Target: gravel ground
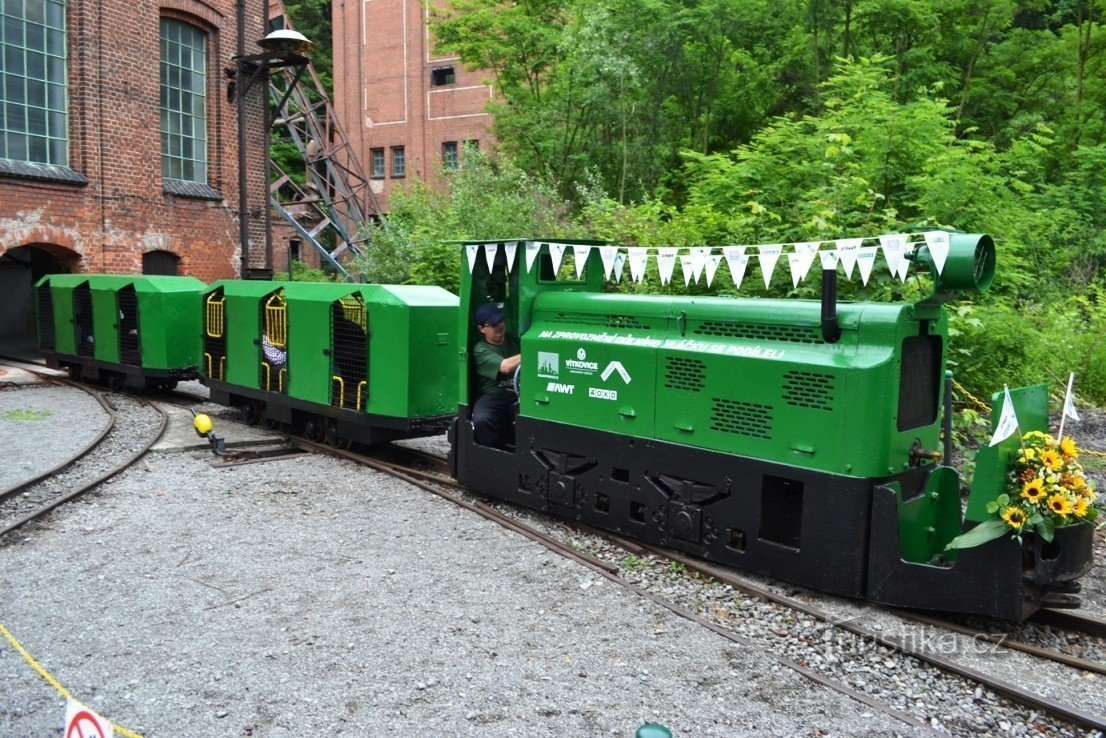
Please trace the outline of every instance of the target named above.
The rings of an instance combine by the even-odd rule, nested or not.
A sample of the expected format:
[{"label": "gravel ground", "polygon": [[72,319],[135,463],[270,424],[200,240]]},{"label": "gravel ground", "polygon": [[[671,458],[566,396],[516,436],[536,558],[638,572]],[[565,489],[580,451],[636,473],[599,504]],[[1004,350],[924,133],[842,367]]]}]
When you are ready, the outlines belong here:
[{"label": "gravel ground", "polygon": [[[645,720],[663,721],[682,735],[876,735],[921,734],[838,693],[816,686],[762,654],[735,645],[482,518],[387,476],[319,455],[217,470],[206,454],[154,454],[86,499],[68,505],[0,550],[0,620],[75,697],[127,728],[152,736],[184,733],[207,736],[358,735],[630,735]],[[60,735],[65,701],[12,650],[0,640],[0,735]]]},{"label": "gravel ground", "polygon": [[[66,387],[42,384],[29,384],[0,392],[0,439],[3,439],[4,463],[0,465],[0,489],[8,488],[44,472],[73,456],[97,437],[110,418],[101,405],[89,394]],[[52,439],[50,443],[42,443],[45,437]]]}]

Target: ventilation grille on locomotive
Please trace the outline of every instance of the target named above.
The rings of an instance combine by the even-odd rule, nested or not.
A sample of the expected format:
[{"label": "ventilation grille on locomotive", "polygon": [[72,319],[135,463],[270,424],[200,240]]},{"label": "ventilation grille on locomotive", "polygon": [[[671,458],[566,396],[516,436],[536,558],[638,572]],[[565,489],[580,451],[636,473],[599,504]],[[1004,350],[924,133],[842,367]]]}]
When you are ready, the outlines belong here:
[{"label": "ventilation grille on locomotive", "polygon": [[835,379],[833,375],[819,373],[798,371],[789,371],[784,374],[783,398],[787,404],[794,406],[829,411],[833,409],[833,397],[835,386]]},{"label": "ventilation grille on locomotive", "polygon": [[204,363],[202,369],[205,375],[211,378],[225,381],[227,348],[225,308],[225,296],[222,288],[218,288],[205,298],[204,313]]},{"label": "ventilation grille on locomotive", "polygon": [[914,336],[904,339],[902,349],[902,362],[900,380],[897,428],[901,432],[929,425],[937,421],[942,373],[941,361],[942,355],[942,340],[940,336]]},{"label": "ventilation grille on locomotive", "polygon": [[713,398],[711,421],[711,430],[763,439],[772,439],[773,411],[771,406],[720,398]]},{"label": "ventilation grille on locomotive", "polygon": [[75,336],[77,347],[77,354],[81,356],[92,356],[94,347],[94,337],[91,292],[89,284],[85,282],[77,286],[73,292]]},{"label": "ventilation grille on locomotive", "polygon": [[359,411],[364,410],[367,399],[367,313],[359,295],[353,295],[334,302],[331,308],[331,405]]},{"label": "ventilation grille on locomotive", "polygon": [[37,288],[37,294],[39,329],[40,344],[43,349],[54,350],[56,346],[56,340],[54,318],[54,309],[50,287],[45,284]]},{"label": "ventilation grille on locomotive", "polygon": [[667,356],[665,367],[665,388],[698,392],[702,390],[704,385],[706,365],[701,360],[671,356]]},{"label": "ventilation grille on locomotive", "polygon": [[554,318],[555,322],[566,324],[573,324],[596,325],[614,329],[653,330],[652,324],[635,316],[618,314],[598,314],[571,312],[557,312]]},{"label": "ventilation grille on locomotive", "polygon": [[701,322],[692,332],[698,335],[703,335],[766,340],[811,344],[824,344],[819,328],[812,326],[803,326],[751,323],[731,321],[708,321]]},{"label": "ventilation grille on locomotive", "polygon": [[117,323],[120,358],[121,363],[135,365],[141,365],[141,355],[139,325],[139,305],[136,291],[133,285],[127,285],[116,292],[116,301],[118,324]]}]

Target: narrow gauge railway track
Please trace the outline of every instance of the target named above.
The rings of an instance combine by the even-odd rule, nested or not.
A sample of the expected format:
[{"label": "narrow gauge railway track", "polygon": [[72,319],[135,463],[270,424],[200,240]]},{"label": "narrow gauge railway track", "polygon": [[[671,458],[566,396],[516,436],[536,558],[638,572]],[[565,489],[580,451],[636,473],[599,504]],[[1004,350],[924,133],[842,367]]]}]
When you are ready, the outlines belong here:
[{"label": "narrow gauge railway track", "polygon": [[[964,665],[904,640],[853,621],[838,617],[727,570],[667,549],[625,539],[613,534],[574,523],[578,530],[605,539],[635,555],[652,555],[714,580],[746,594],[802,614],[833,628],[838,628],[866,641],[927,663],[936,668],[975,683],[1013,702],[1086,729],[1106,731],[1106,716],[1093,713],[1040,694],[998,677]],[[524,527],[523,535],[541,540],[552,538],[510,514],[482,502],[471,502],[433,487],[435,485],[466,490],[451,478],[441,474],[413,469],[390,461],[370,460],[359,455],[316,444],[302,443],[303,447],[351,459],[397,476],[495,520],[514,530]],[[577,550],[554,538],[555,548],[566,555],[582,560],[592,568],[601,567],[607,577],[656,601],[661,600],[650,592],[628,582],[619,575],[620,567]],[[1032,645],[1003,642],[999,645],[1085,671],[1103,673],[1101,663],[1072,657]],[[663,605],[728,637],[734,634],[711,621],[662,600]],[[1085,616],[1065,617],[1073,614],[1056,610],[1057,622],[1086,624],[1089,629],[1099,622]],[[895,614],[937,627],[946,627],[946,622],[896,609]],[[445,461],[442,457],[420,451],[416,456],[427,457],[435,467]],[[900,712],[866,694],[866,700],[874,700],[882,709]],[[984,637],[979,631],[966,629],[967,635]],[[852,695],[856,690],[842,683],[845,693]]]},{"label": "narrow gauge railway track", "polygon": [[[93,489],[133,465],[159,440],[167,427],[168,417],[159,407],[139,396],[111,393],[110,398],[99,397],[111,411],[112,423],[93,446],[47,473],[13,488],[0,501],[0,542],[9,533],[45,515],[59,506]],[[58,377],[42,375],[50,381],[90,391],[77,383]],[[121,454],[126,455],[122,463],[114,460]]]},{"label": "narrow gauge railway track", "polygon": [[423,481],[399,465],[380,461],[361,454],[297,438],[297,443],[302,448],[343,458],[388,473],[493,521],[534,541],[567,558],[573,559],[604,578],[645,598],[684,618],[703,626],[741,647],[753,650],[797,672],[816,684],[834,690],[913,727],[932,732],[932,728],[924,722],[843,683],[826,677],[812,669],[766,649],[710,621],[622,578],[617,574],[619,567],[591,556],[490,505],[478,501],[474,502],[434,486],[438,484],[459,489],[465,489],[450,479],[436,479],[431,483]]}]

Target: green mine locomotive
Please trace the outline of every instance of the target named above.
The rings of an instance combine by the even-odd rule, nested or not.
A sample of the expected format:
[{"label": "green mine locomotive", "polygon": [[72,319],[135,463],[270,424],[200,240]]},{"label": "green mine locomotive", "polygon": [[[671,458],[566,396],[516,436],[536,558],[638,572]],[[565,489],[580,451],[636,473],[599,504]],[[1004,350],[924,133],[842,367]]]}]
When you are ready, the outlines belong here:
[{"label": "green mine locomotive", "polygon": [[[916,304],[837,303],[835,271],[824,271],[822,301],[628,295],[603,293],[604,269],[597,249],[591,249],[582,273],[555,267],[545,243],[528,269],[521,241],[510,265],[503,242],[468,242],[495,258],[462,259],[461,335],[469,338],[458,359],[459,416],[450,433],[454,477],[476,491],[730,565],[836,594],[896,605],[1022,619],[1041,606],[1074,606],[1078,580],[1091,566],[1091,528],[1085,524],[1059,529],[1050,545],[1002,538],[976,548],[946,553],[945,546],[967,526],[983,520],[985,504],[1000,494],[1015,438],[980,455],[966,522],[961,513],[959,474],[940,463],[948,325],[942,303],[963,290],[985,290],[994,278],[995,250],[988,236],[953,234],[947,262],[939,277],[924,246],[915,257],[934,274],[934,294]],[[477,444],[471,416],[477,393],[471,349],[478,337],[473,312],[488,300],[502,306],[508,330],[521,338],[521,365],[515,378],[519,402],[513,445],[494,447]],[[1023,430],[1047,430],[1047,398],[1042,387],[1013,391]]]}]

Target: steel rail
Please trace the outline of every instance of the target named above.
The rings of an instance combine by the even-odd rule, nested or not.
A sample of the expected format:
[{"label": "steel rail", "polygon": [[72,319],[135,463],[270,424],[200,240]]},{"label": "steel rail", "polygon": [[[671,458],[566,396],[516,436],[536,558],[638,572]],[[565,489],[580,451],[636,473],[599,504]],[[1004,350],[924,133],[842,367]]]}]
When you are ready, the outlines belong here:
[{"label": "steel rail", "polygon": [[[297,439],[302,447],[359,463],[389,474],[431,493],[448,500],[539,543],[553,551],[578,562],[612,582],[682,617],[698,624],[726,639],[773,660],[817,684],[833,690],[909,725],[923,730],[932,735],[939,735],[927,723],[836,680],[824,676],[809,668],[747,640],[624,579],[618,575],[618,568],[577,550],[482,502],[471,502],[425,482],[391,464],[386,464],[353,452],[313,442]],[[456,482],[450,481],[449,485],[461,487]]]},{"label": "steel rail", "polygon": [[1093,636],[1106,639],[1106,619],[1095,617],[1087,614],[1065,610],[1055,610],[1043,609],[1032,615],[1031,620],[1039,624],[1048,625],[1070,631],[1078,631]]},{"label": "steel rail", "polygon": [[44,379],[59,384],[65,384],[80,389],[95,398],[108,414],[108,422],[99,434],[86,446],[69,459],[29,479],[8,488],[0,491],[0,502],[51,476],[60,472],[85,456],[97,446],[114,427],[116,420],[116,411],[106,400],[100,392],[92,390],[80,384],[64,378],[38,374]]},{"label": "steel rail", "polygon": [[150,450],[161,438],[167,428],[168,416],[164,410],[148,400],[138,397],[141,401],[157,411],[161,417],[161,422],[157,432],[147,444],[136,452],[121,465],[116,468],[105,473],[76,489],[51,499],[48,503],[12,522],[0,530],[0,538],[37,518],[42,516],[68,501],[91,490],[130,467]]},{"label": "steel rail", "polygon": [[853,621],[839,618],[788,596],[777,593],[724,570],[670,550],[648,544],[636,544],[655,555],[678,562],[693,570],[748,593],[802,612],[822,621],[884,646],[975,682],[1017,703],[1038,709],[1078,725],[1106,732],[1106,715],[1094,714],[1021,687],[1010,682],[958,663],[943,656],[909,645],[906,641],[868,628]]},{"label": "steel rail", "polygon": [[1011,638],[1006,634],[987,632],[960,625],[947,620],[909,611],[903,611],[895,609],[895,613],[917,622],[946,629],[979,640],[985,640],[1008,649],[1021,651],[1037,657],[1050,660],[1085,671],[1106,675],[1106,664],[1081,658]]}]

